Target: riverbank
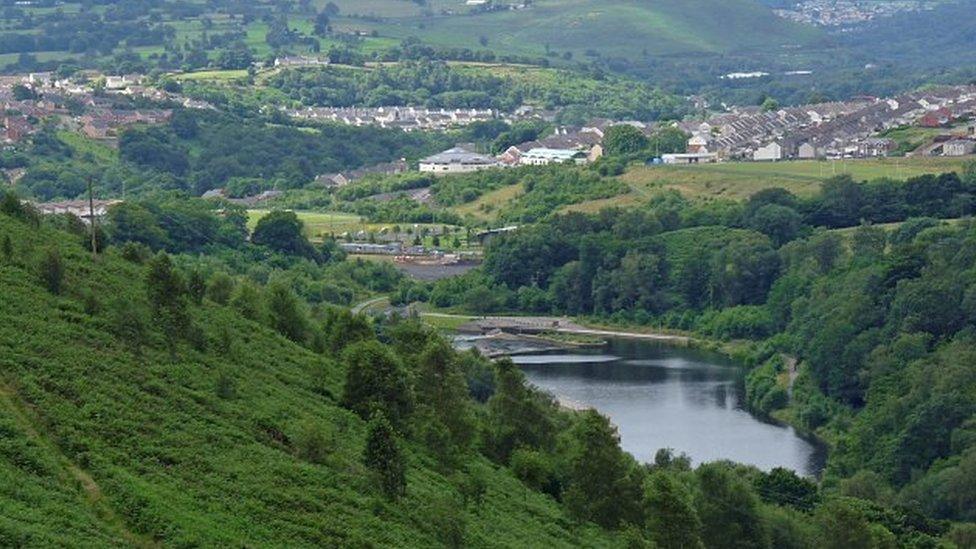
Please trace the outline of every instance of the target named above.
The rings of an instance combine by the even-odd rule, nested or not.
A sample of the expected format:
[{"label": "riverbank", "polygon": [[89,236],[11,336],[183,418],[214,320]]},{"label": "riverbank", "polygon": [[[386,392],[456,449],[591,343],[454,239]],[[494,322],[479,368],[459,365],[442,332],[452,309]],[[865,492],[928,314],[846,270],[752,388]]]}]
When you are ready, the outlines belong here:
[{"label": "riverbank", "polygon": [[[723,341],[695,334],[662,331],[642,326],[624,326],[602,323],[593,319],[541,316],[485,316],[481,317],[435,312],[424,312],[422,316],[443,328],[446,324],[455,332],[481,335],[504,334],[509,337],[508,345],[519,340],[534,345],[535,349],[495,349],[485,346],[482,353],[492,357],[511,356],[563,349],[571,349],[575,347],[571,342],[574,338],[581,337],[588,338],[636,340],[660,343],[669,346],[715,352],[733,361],[747,371],[755,365],[758,342],[749,341]],[[751,410],[770,421],[791,427],[804,436],[828,449],[833,447],[832,437],[808,429],[797,419],[796,408],[791,394],[790,402],[785,408],[766,414]],[[793,384],[798,374],[798,361],[790,357],[793,361],[788,370],[788,391],[792,393]],[[546,343],[553,346],[544,348],[538,345]]]}]

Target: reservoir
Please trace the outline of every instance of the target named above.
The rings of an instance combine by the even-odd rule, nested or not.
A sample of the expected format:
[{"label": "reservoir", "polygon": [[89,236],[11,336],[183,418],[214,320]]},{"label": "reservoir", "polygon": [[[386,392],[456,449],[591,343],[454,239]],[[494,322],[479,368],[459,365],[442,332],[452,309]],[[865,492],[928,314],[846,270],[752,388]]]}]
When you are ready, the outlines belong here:
[{"label": "reservoir", "polygon": [[568,404],[594,408],[609,417],[619,430],[622,447],[641,461],[650,462],[659,448],[669,448],[689,456],[694,464],[725,459],[752,465],[767,471],[775,467],[786,467],[808,477],[818,476],[824,467],[826,452],[822,446],[802,436],[791,427],[758,417],[746,410],[744,403],[743,369],[719,354],[639,340],[613,339],[601,349],[577,349],[518,355],[511,357],[524,371],[530,382]]}]

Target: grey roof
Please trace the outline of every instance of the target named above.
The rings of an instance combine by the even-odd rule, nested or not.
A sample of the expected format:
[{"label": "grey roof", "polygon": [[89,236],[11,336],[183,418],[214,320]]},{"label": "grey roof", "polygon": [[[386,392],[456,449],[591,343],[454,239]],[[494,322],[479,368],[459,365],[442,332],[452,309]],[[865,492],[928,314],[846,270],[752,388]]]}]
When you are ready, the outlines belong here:
[{"label": "grey roof", "polygon": [[488,156],[472,152],[466,149],[460,147],[456,147],[423,159],[419,162],[430,164],[477,164],[492,165],[497,163],[496,159]]}]

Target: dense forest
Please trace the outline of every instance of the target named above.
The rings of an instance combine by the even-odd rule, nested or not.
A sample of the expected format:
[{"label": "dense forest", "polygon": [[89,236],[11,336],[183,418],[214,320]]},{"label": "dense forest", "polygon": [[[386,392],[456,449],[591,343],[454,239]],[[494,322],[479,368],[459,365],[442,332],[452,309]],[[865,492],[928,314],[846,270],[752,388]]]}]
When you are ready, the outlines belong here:
[{"label": "dense forest", "polygon": [[[615,428],[600,414],[561,411],[550,398],[528,387],[521,372],[507,359],[493,364],[474,353],[456,353],[439,336],[412,319],[355,317],[346,310],[310,305],[280,283],[259,284],[222,269],[203,277],[189,256],[145,253],[115,226],[110,228],[114,242],[93,259],[80,245],[85,229],[59,218],[41,218],[8,194],[0,203],[0,284],[10,306],[0,309],[0,337],[8,345],[0,384],[0,421],[6,434],[0,447],[0,466],[5,476],[0,539],[5,545],[122,544],[206,545],[230,542],[353,545],[368,542],[404,546],[529,545],[646,547],[849,547],[966,545],[975,534],[970,527],[929,520],[866,492],[861,481],[826,490],[781,468],[768,473],[723,462],[691,468],[686,458],[662,450],[651,464],[641,465],[620,450]],[[260,242],[263,230],[283,234],[292,221],[281,213],[252,236]],[[291,256],[309,252],[300,248],[281,252]]]}]

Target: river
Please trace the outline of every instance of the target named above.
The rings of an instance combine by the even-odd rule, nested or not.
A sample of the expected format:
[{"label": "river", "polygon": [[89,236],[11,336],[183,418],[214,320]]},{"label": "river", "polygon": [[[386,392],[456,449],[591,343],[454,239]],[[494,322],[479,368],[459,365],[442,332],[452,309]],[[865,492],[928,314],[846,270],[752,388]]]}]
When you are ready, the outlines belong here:
[{"label": "river", "polygon": [[605,348],[520,355],[512,357],[533,384],[567,402],[593,408],[608,416],[619,430],[622,447],[641,461],[651,461],[659,448],[671,448],[677,453],[686,453],[695,464],[724,459],[753,465],[767,471],[775,467],[786,467],[808,477],[820,476],[827,454],[822,446],[800,435],[795,429],[753,415],[744,408],[743,370],[722,355],[646,341],[611,339]]}]

